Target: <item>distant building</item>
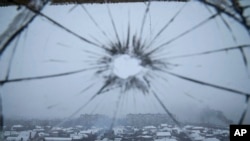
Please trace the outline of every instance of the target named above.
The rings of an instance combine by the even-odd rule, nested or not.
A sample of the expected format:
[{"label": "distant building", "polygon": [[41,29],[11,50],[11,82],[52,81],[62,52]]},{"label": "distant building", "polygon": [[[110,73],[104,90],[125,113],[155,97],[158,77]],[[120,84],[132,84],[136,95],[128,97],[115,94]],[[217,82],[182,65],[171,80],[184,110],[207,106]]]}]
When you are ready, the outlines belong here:
[{"label": "distant building", "polygon": [[72,138],[58,137],[46,137],[45,136],[44,141],[72,141]]},{"label": "distant building", "polygon": [[159,139],[166,138],[170,138],[171,137],[171,133],[169,132],[157,132],[156,134],[156,138]]},{"label": "distant building", "polygon": [[154,140],[153,136],[147,135],[144,135],[140,136],[135,140],[140,141],[154,141]]},{"label": "distant building", "polygon": [[126,117],[127,124],[131,126],[140,127],[140,128],[148,125],[158,126],[163,123],[167,123],[171,124],[172,123],[170,117],[166,114],[128,114]]},{"label": "distant building", "polygon": [[12,131],[20,131],[24,130],[24,126],[22,125],[13,125],[11,128]]},{"label": "distant building", "polygon": [[6,141],[29,141],[33,140],[38,137],[38,136],[37,132],[29,131],[22,131],[16,136],[10,136],[6,138]]}]

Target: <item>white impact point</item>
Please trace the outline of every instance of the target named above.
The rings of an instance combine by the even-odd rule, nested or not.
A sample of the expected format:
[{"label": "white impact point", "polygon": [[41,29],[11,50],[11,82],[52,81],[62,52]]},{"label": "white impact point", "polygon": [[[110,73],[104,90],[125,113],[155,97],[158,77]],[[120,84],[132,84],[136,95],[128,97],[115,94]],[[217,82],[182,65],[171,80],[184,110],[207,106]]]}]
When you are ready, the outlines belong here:
[{"label": "white impact point", "polygon": [[142,72],[143,68],[140,64],[141,62],[140,60],[132,57],[126,54],[122,55],[121,55],[114,59],[113,69],[113,73],[117,76],[123,79],[127,79],[128,77],[137,75],[138,73]]}]

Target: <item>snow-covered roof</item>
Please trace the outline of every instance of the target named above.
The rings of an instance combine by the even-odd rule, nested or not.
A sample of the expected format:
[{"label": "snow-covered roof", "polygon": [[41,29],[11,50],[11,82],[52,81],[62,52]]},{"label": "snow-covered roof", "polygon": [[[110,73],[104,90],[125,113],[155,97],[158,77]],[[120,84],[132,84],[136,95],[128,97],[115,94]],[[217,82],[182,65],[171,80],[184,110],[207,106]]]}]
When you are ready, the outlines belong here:
[{"label": "snow-covered roof", "polygon": [[165,131],[172,131],[172,128],[166,127],[164,127],[160,130]]},{"label": "snow-covered roof", "polygon": [[22,128],[24,126],[22,125],[13,125],[12,128]]},{"label": "snow-covered roof", "polygon": [[171,136],[171,133],[169,132],[158,132],[157,131],[156,136],[161,137],[167,137]]},{"label": "snow-covered roof", "polygon": [[156,127],[154,126],[145,126],[144,129],[156,129]]},{"label": "snow-covered roof", "polygon": [[36,129],[41,129],[43,127],[39,126],[35,126]]},{"label": "snow-covered roof", "polygon": [[121,138],[115,138],[114,141],[121,141],[123,139]]},{"label": "snow-covered roof", "polygon": [[143,135],[139,137],[146,138],[152,138],[152,136],[147,135]]},{"label": "snow-covered roof", "polygon": [[125,130],[121,127],[115,127],[117,128],[113,128],[115,134],[123,133],[123,130]]},{"label": "snow-covered roof", "polygon": [[229,134],[229,130],[223,130],[219,133],[224,134]]},{"label": "snow-covered roof", "polygon": [[193,139],[192,140],[196,141],[200,141],[206,139],[203,137],[198,133],[193,133],[189,136]]},{"label": "snow-covered roof", "polygon": [[171,130],[177,130],[175,131],[179,132],[183,130],[177,127],[175,127]]},{"label": "snow-covered roof", "polygon": [[16,135],[16,137],[19,133],[20,132],[14,131],[4,131],[4,136]]},{"label": "snow-covered roof", "polygon": [[201,133],[200,130],[191,130],[191,133],[196,133],[200,134]]},{"label": "snow-covered roof", "polygon": [[79,134],[77,135],[72,136],[72,139],[80,139],[87,138],[89,136],[85,134]]},{"label": "snow-covered roof", "polygon": [[178,141],[175,139],[171,139],[173,138],[167,139],[169,138],[163,138],[161,139],[156,139],[153,141]]},{"label": "snow-covered roof", "polygon": [[187,125],[183,127],[185,128],[183,129],[190,129],[194,127],[195,126]]},{"label": "snow-covered roof", "polygon": [[78,125],[74,127],[78,128],[83,128],[83,126],[81,125]]},{"label": "snow-covered roof", "polygon": [[42,137],[49,136],[49,134],[47,133],[41,132],[37,134],[39,135],[38,136]]},{"label": "snow-covered roof", "polygon": [[109,141],[109,139],[108,138],[104,138],[104,139],[101,140],[103,141]]},{"label": "snow-covered roof", "polygon": [[44,137],[45,141],[72,141],[72,139],[70,138],[56,137],[45,137],[45,139]]},{"label": "snow-covered roof", "polygon": [[84,130],[79,132],[81,133],[79,134],[90,134],[94,132],[91,130]]},{"label": "snow-covered roof", "polygon": [[214,134],[229,134],[229,130],[216,130],[215,129]]},{"label": "snow-covered roof", "polygon": [[148,131],[143,131],[142,134],[148,134]]},{"label": "snow-covered roof", "polygon": [[138,128],[134,128],[134,131],[139,131],[139,129]]},{"label": "snow-covered roof", "polygon": [[213,137],[215,135],[213,134],[205,134],[206,137]]},{"label": "snow-covered roof", "polygon": [[73,130],[75,128],[72,127],[68,127],[70,128],[65,128],[65,130]]},{"label": "snow-covered roof", "polygon": [[54,127],[50,130],[62,130],[62,128],[60,127]]},{"label": "snow-covered roof", "polygon": [[19,133],[18,137],[29,137],[31,133],[31,137],[33,137],[36,133],[37,132],[28,131],[23,131]]},{"label": "snow-covered roof", "polygon": [[192,139],[195,141],[203,141],[205,138],[201,136],[198,136]]},{"label": "snow-covered roof", "polygon": [[168,124],[162,124],[159,126],[164,127],[168,126]]},{"label": "snow-covered roof", "polygon": [[203,130],[205,128],[203,127],[192,127],[192,130]]},{"label": "snow-covered roof", "polygon": [[221,141],[219,139],[215,138],[207,138],[202,141]]},{"label": "snow-covered roof", "polygon": [[10,141],[17,140],[17,137],[8,137],[7,136],[6,141]]},{"label": "snow-covered roof", "polygon": [[12,140],[18,141],[22,139],[24,141],[28,141],[30,137],[30,133],[32,138],[33,136],[31,135],[35,135],[35,132],[29,131],[23,131],[21,132],[20,132],[18,136],[13,138],[10,138],[8,137],[7,141]]}]

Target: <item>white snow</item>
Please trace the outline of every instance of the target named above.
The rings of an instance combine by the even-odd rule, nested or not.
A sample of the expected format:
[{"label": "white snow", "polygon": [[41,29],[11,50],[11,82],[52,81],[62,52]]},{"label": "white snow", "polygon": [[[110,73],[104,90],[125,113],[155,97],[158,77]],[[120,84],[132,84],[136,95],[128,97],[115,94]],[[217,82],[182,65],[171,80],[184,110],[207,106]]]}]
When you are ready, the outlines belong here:
[{"label": "white snow", "polygon": [[87,138],[89,136],[85,134],[77,134],[79,135],[74,135],[73,134],[72,139],[77,139],[75,140],[79,139],[78,140],[85,138]]},{"label": "white snow", "polygon": [[158,132],[157,131],[156,136],[161,137],[167,137],[171,136],[171,133],[169,132]]},{"label": "white snow", "polygon": [[178,141],[175,139],[163,138],[161,139],[156,139],[153,141]]},{"label": "white snow", "polygon": [[10,136],[10,135],[14,136],[18,136],[20,134],[16,131],[4,131],[4,136]]},{"label": "white snow", "polygon": [[121,127],[117,127],[112,130],[114,130],[114,134],[117,135],[124,133],[123,132],[123,128]]},{"label": "white snow", "polygon": [[191,129],[196,130],[204,130],[204,127],[194,127]]},{"label": "white snow", "polygon": [[203,137],[198,133],[192,133],[190,136],[193,140],[198,141],[203,140],[205,138]]},{"label": "white snow", "polygon": [[141,135],[143,136],[139,136],[146,139],[147,138],[152,138],[152,136],[146,135]]},{"label": "white snow", "polygon": [[69,138],[57,137],[45,137],[45,141],[71,141],[72,139],[73,138]]},{"label": "white snow", "polygon": [[13,125],[12,128],[22,128],[24,126],[22,125]]},{"label": "white snow", "polygon": [[17,140],[17,137],[8,137],[7,136],[6,141],[13,141]]},{"label": "white snow", "polygon": [[167,127],[169,125],[167,124],[162,124],[159,126],[163,127]]},{"label": "white snow", "polygon": [[156,127],[154,126],[145,126],[144,129],[156,129]]},{"label": "white snow", "polygon": [[215,138],[207,138],[203,141],[221,141],[219,139]]}]

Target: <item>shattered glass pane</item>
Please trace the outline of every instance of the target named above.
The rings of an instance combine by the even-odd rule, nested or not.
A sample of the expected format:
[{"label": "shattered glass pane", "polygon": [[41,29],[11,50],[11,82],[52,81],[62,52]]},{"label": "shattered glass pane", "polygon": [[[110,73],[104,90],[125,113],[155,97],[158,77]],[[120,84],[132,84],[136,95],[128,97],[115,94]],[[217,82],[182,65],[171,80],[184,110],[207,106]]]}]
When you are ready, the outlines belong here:
[{"label": "shattered glass pane", "polygon": [[[127,133],[135,129],[155,132],[154,136],[169,136],[164,132],[156,132],[163,128],[164,124],[173,125],[170,130],[177,130],[178,136],[177,140],[182,140],[180,130],[189,130],[188,125],[197,125],[206,127],[227,128],[229,124],[250,124],[249,102],[250,88],[250,74],[249,59],[250,49],[248,13],[240,10],[248,11],[249,3],[239,3],[240,6],[230,1],[209,1],[171,2],[154,1],[130,3],[47,5],[43,7],[39,3],[38,8],[30,8],[23,6],[17,11],[16,6],[0,7],[1,26],[0,45],[0,89],[5,131],[9,128],[23,120],[33,121],[32,125],[41,126],[50,125],[55,127],[49,129],[48,134],[60,127],[70,127],[79,128],[79,132],[94,132],[93,127],[112,129],[116,135],[126,129]],[[206,139],[198,133],[190,134],[183,132],[184,136],[192,140],[196,138]],[[103,136],[109,137],[111,133],[107,132]],[[91,133],[82,133],[86,136]],[[7,13],[13,13],[10,17]]]}]

